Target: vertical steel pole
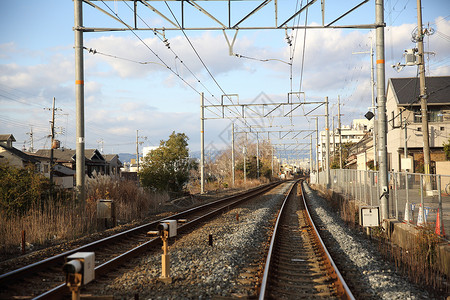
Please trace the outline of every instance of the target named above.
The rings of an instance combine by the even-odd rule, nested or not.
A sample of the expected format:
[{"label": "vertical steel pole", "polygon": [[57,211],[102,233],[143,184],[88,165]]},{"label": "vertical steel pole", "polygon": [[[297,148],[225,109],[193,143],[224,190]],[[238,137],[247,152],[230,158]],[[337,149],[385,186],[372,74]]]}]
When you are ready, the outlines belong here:
[{"label": "vertical steel pole", "polygon": [[271,155],[272,153],[271,157],[272,157],[271,161],[272,175],[273,178],[274,174],[274,148],[272,144],[271,147]]},{"label": "vertical steel pole", "polygon": [[235,152],[234,133],[234,121],[232,124],[232,133],[231,137],[232,141],[232,154],[231,152],[232,160],[232,186],[235,187]]},{"label": "vertical steel pole", "polygon": [[243,166],[244,170],[243,168],[244,174],[243,173],[244,178],[243,176],[244,180],[244,188],[246,185],[246,147],[244,144],[243,153],[243,160],[244,164]]},{"label": "vertical steel pole", "polygon": [[373,151],[374,155],[373,159],[374,163],[374,170],[376,170],[377,163],[377,159],[376,132],[377,131],[376,124],[377,126],[376,119],[375,96],[374,95],[375,91],[374,90],[375,86],[374,77],[374,65],[373,58],[374,54],[373,49],[373,40],[372,38],[371,47],[371,83],[372,87],[371,88],[372,108],[374,116],[373,119]]},{"label": "vertical steel pole", "polygon": [[85,187],[85,139],[84,116],[84,74],[83,51],[83,33],[82,0],[74,0],[74,13],[75,49],[75,83],[76,105],[76,191],[77,200],[81,205],[81,212],[84,213],[86,192]]},{"label": "vertical steel pole", "polygon": [[388,209],[389,198],[388,179],[387,143],[387,125],[386,106],[385,83],[385,58],[384,29],[385,25],[384,20],[384,0],[375,0],[376,26],[376,54],[377,76],[377,89],[379,133],[378,139],[379,155],[380,168],[379,171],[379,184],[381,188],[380,202],[381,214],[381,219],[384,220],[389,218]]},{"label": "vertical steel pole", "polygon": [[330,189],[330,145],[329,126],[329,106],[328,97],[325,97],[326,106],[325,107],[326,113],[325,111],[326,117],[326,124],[325,128],[326,140],[326,187]]},{"label": "vertical steel pole", "polygon": [[260,176],[260,168],[259,151],[259,139],[258,132],[256,133],[257,139],[257,146],[256,144],[257,150],[256,148],[257,154],[257,177],[259,180]]},{"label": "vertical steel pole", "polygon": [[312,133],[310,136],[310,174],[312,174],[313,168],[313,150],[312,146],[313,148]]},{"label": "vertical steel pole", "polygon": [[[408,153],[407,142],[408,135],[407,137],[407,122],[405,117],[404,122],[404,155],[405,161],[408,157]],[[406,173],[406,168],[404,168],[404,169]]]},{"label": "vertical steel pole", "polygon": [[139,166],[140,168],[139,163],[139,140],[138,131],[140,130],[136,130],[136,157],[137,169],[137,173],[139,173]]},{"label": "vertical steel pole", "polygon": [[319,184],[319,149],[319,139],[318,122],[318,117],[315,118],[316,136],[316,164],[317,172],[316,183]]},{"label": "vertical steel pole", "polygon": [[338,118],[339,136],[339,142],[340,154],[339,152],[340,160],[340,168],[341,170],[343,166],[342,153],[342,143],[341,126],[341,121],[340,104],[340,97],[338,94]]},{"label": "vertical steel pole", "polygon": [[200,129],[201,137],[201,154],[200,163],[201,181],[201,194],[205,193],[204,192],[204,94],[202,91],[201,96],[201,131]]},{"label": "vertical steel pole", "polygon": [[439,221],[439,229],[438,235],[442,235],[443,233],[444,226],[443,221],[443,211],[442,204],[441,185],[441,175],[437,175],[437,181],[438,199],[439,203],[438,205]]}]

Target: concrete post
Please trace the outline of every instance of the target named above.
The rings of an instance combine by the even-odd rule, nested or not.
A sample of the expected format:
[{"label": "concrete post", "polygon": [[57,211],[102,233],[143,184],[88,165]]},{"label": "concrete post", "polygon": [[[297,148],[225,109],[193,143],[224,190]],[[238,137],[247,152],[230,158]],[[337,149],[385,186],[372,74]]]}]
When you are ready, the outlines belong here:
[{"label": "concrete post", "polygon": [[82,0],[74,0],[74,12],[75,50],[75,83],[76,105],[76,192],[77,200],[81,205],[80,209],[84,214],[86,193],[85,186],[85,140],[84,117],[84,82],[83,49],[83,33],[82,29],[83,25],[82,10]]}]

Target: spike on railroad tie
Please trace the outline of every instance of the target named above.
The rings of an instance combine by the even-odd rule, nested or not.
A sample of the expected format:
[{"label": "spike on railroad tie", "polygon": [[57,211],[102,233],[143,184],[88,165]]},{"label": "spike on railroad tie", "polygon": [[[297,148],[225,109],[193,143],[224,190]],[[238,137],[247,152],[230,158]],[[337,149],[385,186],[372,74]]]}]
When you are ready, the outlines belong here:
[{"label": "spike on railroad tie", "polygon": [[213,235],[211,234],[209,234],[209,246],[213,246]]},{"label": "spike on railroad tie", "polygon": [[440,236],[444,236],[446,235],[445,232],[444,225],[442,222],[442,228],[441,225],[441,216],[439,208],[438,209],[437,213],[436,224],[435,233]]}]

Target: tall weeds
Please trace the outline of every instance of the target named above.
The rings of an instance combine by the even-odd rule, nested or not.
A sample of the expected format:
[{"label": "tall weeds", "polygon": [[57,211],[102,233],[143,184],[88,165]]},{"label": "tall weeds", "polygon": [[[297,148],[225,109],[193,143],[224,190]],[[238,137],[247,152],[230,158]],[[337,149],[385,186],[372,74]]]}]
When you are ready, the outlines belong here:
[{"label": "tall weeds", "polygon": [[117,180],[107,176],[96,176],[87,180],[87,198],[85,211],[80,215],[80,206],[76,204],[72,196],[67,197],[67,193],[58,193],[58,197],[53,201],[34,203],[25,214],[9,216],[3,213],[0,214],[0,256],[4,258],[10,257],[21,253],[21,241],[22,231],[25,231],[27,246],[27,250],[50,245],[53,243],[73,240],[87,234],[95,232],[97,228],[96,208],[98,199],[114,199],[117,222],[121,224],[143,220],[151,214],[159,212],[161,208],[169,198],[167,194],[155,194],[138,187],[134,182]]}]

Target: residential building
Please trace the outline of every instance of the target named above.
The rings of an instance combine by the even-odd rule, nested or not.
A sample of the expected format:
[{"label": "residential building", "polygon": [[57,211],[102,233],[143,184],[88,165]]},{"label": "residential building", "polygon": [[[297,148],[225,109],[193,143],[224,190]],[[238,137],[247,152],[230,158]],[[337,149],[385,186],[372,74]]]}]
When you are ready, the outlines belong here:
[{"label": "residential building", "polygon": [[[341,135],[339,138],[339,130],[335,129],[330,135],[330,160],[333,154],[338,152],[340,148],[340,140],[343,146],[348,143],[353,143],[355,144],[362,140],[367,134],[369,131],[373,131],[373,122],[366,119],[356,119],[352,121],[352,126],[342,126],[341,131]],[[321,130],[319,138],[318,156],[320,167],[324,164],[326,152],[326,132]],[[373,159],[373,151],[367,154]]]},{"label": "residential building", "polygon": [[[423,136],[421,115],[419,78],[415,77],[411,78],[389,78],[386,96],[387,100],[386,104],[387,112],[387,140],[388,166],[389,170],[400,171],[407,170],[413,172],[423,172]],[[435,174],[437,169],[442,168],[438,165],[445,163],[446,157],[443,148],[443,144],[449,141],[450,135],[450,76],[441,76],[437,77],[426,77],[426,83],[428,99],[427,98],[428,106],[429,138],[431,158],[431,172]],[[406,158],[404,155],[405,144],[408,153]]]},{"label": "residential building", "polygon": [[16,140],[12,134],[0,134],[0,163],[6,163],[17,168],[23,168],[31,166],[38,172],[42,171],[41,170],[41,164],[39,160],[34,157],[23,152],[13,146],[13,144]]},{"label": "residential building", "polygon": [[105,154],[107,155],[103,155],[106,161],[107,165],[106,170],[106,174],[108,174],[112,176],[118,176],[120,175],[120,171],[123,166],[122,162],[120,160],[118,155],[116,154]]},{"label": "residential building", "polygon": [[[109,175],[108,163],[102,154],[96,149],[85,149],[85,161],[86,175],[91,176],[95,173],[100,174]],[[54,149],[53,151],[54,163],[61,165],[73,170],[76,170],[76,150],[61,148],[63,149]],[[33,154],[39,157],[49,158],[51,150],[49,149],[41,149]]]}]

